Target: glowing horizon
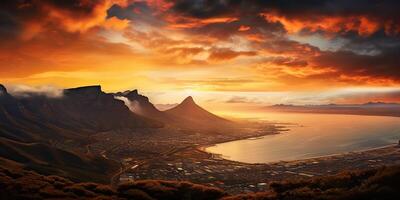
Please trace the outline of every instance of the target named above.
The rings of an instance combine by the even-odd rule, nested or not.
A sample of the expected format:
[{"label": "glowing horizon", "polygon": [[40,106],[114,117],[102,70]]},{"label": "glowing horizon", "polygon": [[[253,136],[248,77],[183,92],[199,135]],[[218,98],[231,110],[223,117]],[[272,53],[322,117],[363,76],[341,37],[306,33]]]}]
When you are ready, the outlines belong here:
[{"label": "glowing horizon", "polygon": [[104,91],[112,92],[136,89],[150,97],[154,104],[178,103],[186,96],[194,96],[201,105],[221,112],[238,107],[245,109],[264,105],[283,104],[363,103],[372,101],[393,102],[400,103],[400,72],[399,68],[400,32],[398,15],[391,2],[380,2],[380,12],[374,11],[378,2],[353,6],[334,1],[328,5],[324,0],[317,3],[290,1],[285,3],[252,1],[224,1],[116,0],[103,0],[93,1],[71,0],[69,5],[50,0],[42,1],[30,0],[26,1],[6,1],[0,11],[5,15],[0,30],[0,79],[2,84],[13,87],[24,85],[36,88],[46,86],[65,88],[87,85],[102,85]]}]

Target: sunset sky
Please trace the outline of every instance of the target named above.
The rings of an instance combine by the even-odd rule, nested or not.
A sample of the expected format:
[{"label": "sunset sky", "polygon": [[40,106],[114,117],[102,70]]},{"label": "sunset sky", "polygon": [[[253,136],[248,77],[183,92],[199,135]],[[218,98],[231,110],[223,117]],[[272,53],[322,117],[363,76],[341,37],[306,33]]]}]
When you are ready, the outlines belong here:
[{"label": "sunset sky", "polygon": [[137,88],[158,104],[176,103],[190,94],[208,108],[261,105],[280,103],[303,104],[347,103],[362,103],[370,101],[400,102],[400,3],[395,0],[350,1],[346,0],[285,0],[279,1],[253,0],[45,0],[1,0],[0,12],[0,82],[11,88],[33,88],[40,90],[98,84],[106,91],[111,92]]}]

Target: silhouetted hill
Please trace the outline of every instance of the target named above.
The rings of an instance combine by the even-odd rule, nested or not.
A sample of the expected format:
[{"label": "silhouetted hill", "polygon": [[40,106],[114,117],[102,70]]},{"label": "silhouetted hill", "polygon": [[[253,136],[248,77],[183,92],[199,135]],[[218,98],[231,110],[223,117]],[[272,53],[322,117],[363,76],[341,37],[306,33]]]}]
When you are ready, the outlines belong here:
[{"label": "silhouetted hill", "polygon": [[168,114],[178,119],[182,125],[189,127],[198,128],[204,128],[209,129],[228,127],[234,125],[234,123],[211,113],[196,104],[191,96],[189,96],[183,100],[180,104],[175,107],[165,111]]},{"label": "silhouetted hill", "polygon": [[0,167],[0,199],[124,199],[147,200],[219,200],[295,200],[357,200],[361,199],[366,200],[376,200],[380,199],[391,200],[396,200],[400,198],[400,166],[393,166],[383,168],[348,172],[344,172],[337,175],[307,179],[291,179],[279,182],[273,182],[269,184],[270,190],[258,193],[249,193],[233,196],[228,195],[219,189],[195,184],[187,182],[146,180],[123,184],[114,189],[106,185],[91,183],[75,183],[67,179],[56,176],[44,176],[28,171],[16,168],[12,169],[8,168]]}]

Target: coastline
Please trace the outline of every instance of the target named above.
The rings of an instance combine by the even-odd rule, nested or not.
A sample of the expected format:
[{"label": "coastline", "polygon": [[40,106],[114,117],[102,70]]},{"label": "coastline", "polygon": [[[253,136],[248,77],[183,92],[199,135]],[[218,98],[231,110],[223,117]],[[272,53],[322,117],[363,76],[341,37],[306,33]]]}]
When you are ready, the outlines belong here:
[{"label": "coastline", "polygon": [[[201,153],[207,155],[208,159],[213,161],[218,166],[228,166],[233,170],[222,172],[219,174],[223,180],[224,184],[218,185],[229,193],[234,194],[240,191],[262,191],[266,188],[256,186],[259,184],[265,184],[276,181],[282,181],[288,178],[308,179],[315,177],[320,177],[338,174],[347,171],[367,169],[373,169],[400,164],[400,144],[392,143],[384,146],[336,154],[332,154],[323,156],[312,157],[305,159],[300,159],[289,161],[280,161],[264,163],[249,163],[232,160],[224,156],[206,151],[206,148],[215,144],[206,145],[196,148]],[[230,181],[235,179],[236,176],[242,177],[243,183],[238,184]]]},{"label": "coastline", "polygon": [[[400,146],[398,142],[388,143],[381,146],[361,148],[358,148],[358,150],[354,150],[350,149],[348,151],[344,151],[336,153],[329,153],[324,155],[302,156],[296,156],[299,158],[292,159],[271,161],[261,162],[249,162],[229,159],[230,156],[225,156],[221,154],[208,151],[207,152],[207,148],[215,146],[222,144],[236,141],[255,140],[264,139],[267,135],[281,134],[291,129],[291,128],[287,126],[283,126],[276,129],[275,133],[269,134],[263,134],[249,135],[242,137],[238,137],[237,139],[233,139],[210,144],[203,145],[197,149],[211,155],[212,153],[213,157],[218,157],[219,159],[223,159],[227,161],[238,162],[245,164],[271,164],[283,162],[295,162],[311,160],[318,159],[327,158],[337,156],[345,156],[360,153],[367,153],[371,151],[398,146]],[[348,115],[369,116],[384,117],[388,117],[399,118],[395,116],[379,115],[361,115],[357,114],[325,113],[310,113],[306,112],[303,114],[316,114],[337,115]],[[282,123],[275,123],[273,124],[278,125]],[[295,123],[296,127],[300,125]],[[295,113],[293,112],[285,112],[288,113]]]},{"label": "coastline", "polygon": [[[281,163],[289,163],[308,162],[321,159],[329,159],[335,157],[340,157],[353,156],[353,155],[362,153],[365,154],[371,153],[377,150],[381,150],[393,148],[400,147],[399,143],[394,143],[378,147],[376,147],[360,150],[352,151],[341,153],[330,154],[321,156],[315,156],[307,158],[302,159],[288,160],[283,160],[271,162],[250,163],[234,160],[229,159],[221,154],[213,153],[206,150],[207,148],[215,146],[219,144],[236,141],[245,140],[249,139],[250,138],[257,138],[256,140],[265,138],[263,137],[272,134],[266,134],[266,135],[254,137],[249,137],[241,139],[225,141],[225,142],[218,143],[206,145],[200,146],[202,147],[197,147],[196,149],[205,153],[211,155],[212,158],[218,158],[218,160],[223,160],[228,162],[232,162],[239,163],[246,165],[273,165]],[[276,133],[279,134],[281,133]]]},{"label": "coastline", "polygon": [[[282,134],[280,130],[274,130],[274,132],[273,133],[269,133],[252,135],[244,136],[237,138],[231,139],[213,143],[203,145],[196,147],[196,149],[208,154],[214,154],[212,155],[219,157],[217,156],[221,154],[217,154],[209,152],[206,150],[207,148],[215,146],[219,144],[231,142],[243,140],[257,140],[262,139],[266,136],[271,135]],[[229,161],[238,162],[240,161],[229,160]],[[284,130],[282,130],[283,131],[287,131],[286,129]],[[246,163],[244,164],[248,164],[250,163]]]}]

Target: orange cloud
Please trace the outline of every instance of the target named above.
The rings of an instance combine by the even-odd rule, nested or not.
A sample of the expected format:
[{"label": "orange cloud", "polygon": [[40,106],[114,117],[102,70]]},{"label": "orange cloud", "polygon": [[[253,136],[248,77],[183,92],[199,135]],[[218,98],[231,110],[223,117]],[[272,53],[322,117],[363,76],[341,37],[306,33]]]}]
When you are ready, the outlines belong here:
[{"label": "orange cloud", "polygon": [[211,24],[224,23],[228,23],[233,22],[238,20],[238,18],[234,17],[219,17],[203,19],[194,18],[179,16],[170,15],[166,17],[166,21],[170,24],[166,28],[173,29],[186,29],[202,27]]},{"label": "orange cloud", "polygon": [[120,29],[128,23],[126,20],[119,20],[111,18],[107,20],[107,10],[112,6],[116,4],[122,6],[128,6],[128,0],[102,0],[96,1],[74,0],[67,6],[55,1],[56,2],[48,1],[34,1],[31,3],[26,3],[20,5],[16,3],[16,17],[21,18],[22,30],[19,37],[24,40],[29,40],[41,33],[48,31],[60,30],[70,32],[72,33],[77,32],[83,33],[88,31],[93,28],[105,26],[107,28],[115,28]]},{"label": "orange cloud", "polygon": [[243,25],[239,27],[238,31],[246,31],[250,30],[251,27],[247,26],[243,26]]},{"label": "orange cloud", "polygon": [[314,32],[321,30],[330,33],[334,33],[354,31],[363,36],[368,36],[378,31],[383,26],[380,22],[366,16],[354,16],[350,17],[334,16],[327,17],[323,16],[318,17],[309,19],[295,18],[290,18],[273,13],[267,13],[269,12],[260,14],[269,22],[272,23],[281,23],[284,27],[289,33],[297,33],[303,30],[308,30]]},{"label": "orange cloud", "polygon": [[[233,6],[221,11],[229,2],[207,6],[194,6],[185,0],[183,7],[176,5],[180,2],[165,0],[125,0],[121,1],[105,0],[70,0],[64,4],[54,0],[30,0],[36,5],[24,4],[13,7],[11,5],[0,8],[0,12],[10,16],[7,26],[0,27],[1,44],[0,49],[0,77],[4,80],[26,82],[30,84],[51,83],[66,85],[94,84],[101,83],[116,90],[122,87],[140,86],[156,90],[173,88],[178,89],[192,88],[204,90],[235,91],[295,90],[324,88],[354,85],[399,85],[397,39],[380,40],[379,37],[388,37],[383,34],[373,38],[364,37],[383,29],[388,35],[400,32],[400,26],[393,17],[374,15],[363,12],[347,12],[342,15],[324,11],[282,10],[273,7],[269,9],[277,11],[257,14],[266,10],[261,6]],[[310,43],[301,43],[286,35],[303,31],[315,32],[325,32],[327,36],[340,35],[351,43],[356,37],[354,51],[368,47],[380,55],[363,55],[353,51],[354,55],[336,54],[339,50],[325,51],[314,45],[320,40]],[[353,31],[358,34],[342,34]],[[227,80],[220,77],[234,77]],[[5,1],[10,4],[19,2]],[[131,28],[127,27],[138,24]]]},{"label": "orange cloud", "polygon": [[[68,31],[73,32],[84,32],[91,28],[104,24],[106,20],[107,15],[107,11],[112,5],[116,4],[122,6],[127,6],[127,0],[104,0],[99,3],[95,4],[84,1],[81,2],[81,6],[86,7],[91,7],[92,11],[85,16],[81,17],[75,16],[74,11],[63,9],[59,9],[56,7],[49,5],[44,5],[44,10],[48,12],[48,20],[60,22],[63,27]],[[116,20],[108,23],[115,23]]]},{"label": "orange cloud", "polygon": [[244,36],[248,39],[247,40],[255,42],[265,42],[266,40],[265,36],[261,34],[248,34]]},{"label": "orange cloud", "polygon": [[107,29],[120,30],[122,30],[128,27],[130,22],[128,19],[121,19],[123,20],[116,18],[118,17],[112,17],[103,22],[101,26]]}]

